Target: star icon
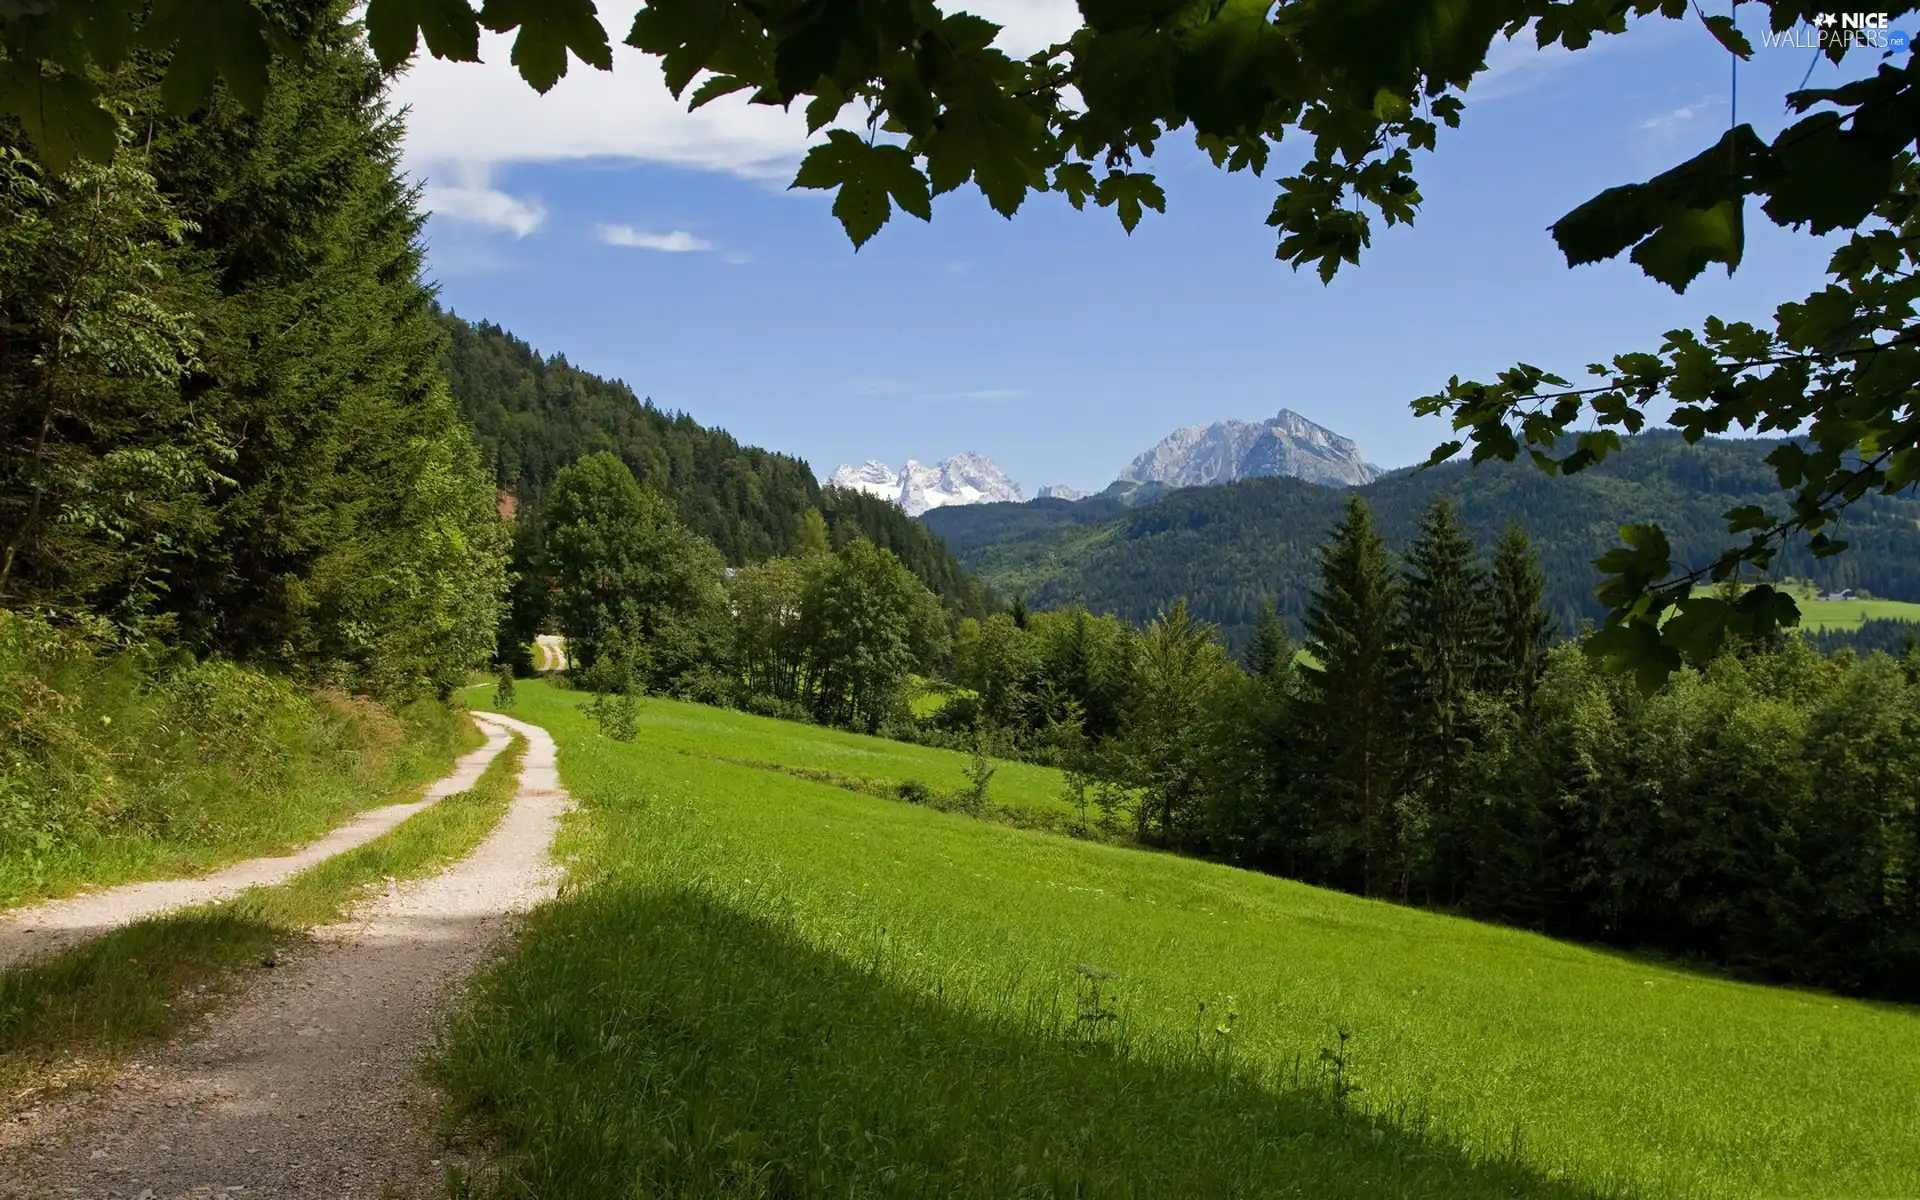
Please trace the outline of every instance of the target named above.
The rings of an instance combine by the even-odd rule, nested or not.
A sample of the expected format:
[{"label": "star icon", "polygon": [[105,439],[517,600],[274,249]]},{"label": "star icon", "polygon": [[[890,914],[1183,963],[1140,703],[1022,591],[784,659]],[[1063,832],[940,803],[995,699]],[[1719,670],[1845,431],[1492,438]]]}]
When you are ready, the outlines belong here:
[{"label": "star icon", "polygon": [[1824,27],[1832,27],[1838,23],[1837,17],[1831,13],[1823,12],[1818,14],[1814,18],[1814,22],[1817,26]]}]

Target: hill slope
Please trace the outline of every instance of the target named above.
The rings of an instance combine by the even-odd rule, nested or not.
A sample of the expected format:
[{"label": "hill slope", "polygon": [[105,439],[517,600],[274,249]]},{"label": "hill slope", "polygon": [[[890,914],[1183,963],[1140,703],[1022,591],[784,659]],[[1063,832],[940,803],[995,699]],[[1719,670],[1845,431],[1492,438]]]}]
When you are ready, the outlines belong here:
[{"label": "hill slope", "polygon": [[[520,1195],[1308,1196],[1911,1195],[1920,1167],[1909,1115],[1920,1102],[1920,1017],[1907,1008],[1734,983],[1618,955],[1183,858],[1019,831],[794,776],[959,781],[966,756],[897,745],[665,700],[648,700],[635,745],[599,738],[571,696],[534,683],[522,689],[520,713],[556,736],[563,781],[585,806],[562,846],[578,886],[532,914],[509,959],[480,983],[471,1020],[456,1021],[436,1071],[455,1103],[496,1129]],[[1341,1054],[1338,1077],[1320,1051]]]},{"label": "hill slope", "polygon": [[980,612],[986,595],[933,534],[895,507],[843,489],[822,489],[805,460],[741,444],[725,431],[702,426],[685,413],[670,414],[641,399],[621,380],[607,380],[570,365],[563,356],[545,357],[497,325],[441,314],[451,340],[444,361],[453,394],[471,425],[500,488],[535,508],[557,472],[584,455],[608,450],[673,502],[682,521],[715,544],[733,565],[748,564],[796,550],[803,515],[810,507],[822,511],[836,546],[860,536],[894,552],[913,573],[959,612]]},{"label": "hill slope", "polygon": [[[922,518],[984,582],[1006,592],[1022,592],[1036,608],[1079,602],[1135,620],[1145,619],[1182,594],[1199,614],[1222,625],[1237,646],[1248,636],[1263,595],[1273,595],[1283,613],[1297,619],[1304,611],[1315,572],[1313,552],[1339,513],[1348,491],[1281,477],[1176,491],[1131,510],[1112,498],[937,510]],[[1780,504],[1765,456],[1778,442],[1712,440],[1690,447],[1675,434],[1657,433],[1629,439],[1623,450],[1593,470],[1556,480],[1522,464],[1447,465],[1424,472],[1400,471],[1362,487],[1390,544],[1399,549],[1411,539],[1423,508],[1437,491],[1452,495],[1483,548],[1489,551],[1511,513],[1535,540],[1549,580],[1548,601],[1567,629],[1602,612],[1590,593],[1598,578],[1591,561],[1614,544],[1623,523],[1657,521],[1664,525],[1681,562],[1703,562],[1726,542],[1722,512],[1740,503]],[[1877,596],[1920,601],[1920,499],[1874,498],[1849,512],[1839,532],[1853,547],[1841,557],[1818,562],[1798,548],[1781,554],[1776,571],[1835,588],[1866,588]]]}]

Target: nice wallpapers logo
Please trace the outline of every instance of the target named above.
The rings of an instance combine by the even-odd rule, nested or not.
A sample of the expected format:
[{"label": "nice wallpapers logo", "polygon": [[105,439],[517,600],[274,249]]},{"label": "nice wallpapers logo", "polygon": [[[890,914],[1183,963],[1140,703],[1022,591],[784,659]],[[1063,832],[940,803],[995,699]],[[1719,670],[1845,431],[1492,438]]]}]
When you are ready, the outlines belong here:
[{"label": "nice wallpapers logo", "polygon": [[1785,31],[1769,32],[1762,36],[1765,46],[1805,49],[1824,49],[1838,44],[1849,43],[1893,53],[1908,53],[1912,39],[1907,31],[1889,28],[1889,14],[1860,12],[1844,13],[1821,12],[1815,15],[1810,22]]}]

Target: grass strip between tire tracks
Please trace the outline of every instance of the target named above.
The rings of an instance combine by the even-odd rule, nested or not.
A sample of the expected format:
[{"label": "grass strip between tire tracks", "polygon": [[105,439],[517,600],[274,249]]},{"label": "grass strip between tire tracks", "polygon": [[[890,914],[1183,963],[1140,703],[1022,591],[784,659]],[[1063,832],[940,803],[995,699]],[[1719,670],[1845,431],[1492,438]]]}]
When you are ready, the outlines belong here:
[{"label": "grass strip between tire tracks", "polygon": [[27,1107],[47,1088],[96,1080],[125,1058],[186,1026],[239,987],[247,971],[275,966],[278,953],[316,927],[344,918],[355,904],[385,882],[430,876],[471,853],[497,824],[515,794],[525,740],[516,733],[471,790],[446,797],[371,842],[326,860],[282,885],[253,889],[225,903],[192,908],[135,923],[58,954],[0,971],[0,1114]]}]

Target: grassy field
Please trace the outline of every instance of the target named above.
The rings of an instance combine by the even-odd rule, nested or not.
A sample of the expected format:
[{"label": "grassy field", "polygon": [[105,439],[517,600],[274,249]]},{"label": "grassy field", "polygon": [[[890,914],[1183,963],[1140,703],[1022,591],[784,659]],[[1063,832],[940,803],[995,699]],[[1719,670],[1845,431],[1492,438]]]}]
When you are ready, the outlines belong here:
[{"label": "grassy field", "polygon": [[652,702],[637,744],[595,738],[573,695],[529,683],[517,711],[557,736],[563,778],[583,807],[562,834],[574,884],[532,917],[517,951],[485,979],[433,1068],[464,1119],[499,1139],[499,1175],[474,1184],[507,1196],[1269,1196],[1920,1195],[1920,1012],[1732,982],[1189,860],[1007,828],[679,751],[699,738],[753,756],[957,775],[961,757]]},{"label": "grassy field", "polygon": [[0,1115],[12,1110],[50,1083],[89,1080],[127,1056],[185,1026],[230,991],[246,970],[256,969],[309,929],[341,918],[368,889],[387,880],[425,877],[468,855],[487,836],[513,798],[524,741],[516,736],[469,791],[446,797],[372,842],[323,862],[279,886],[253,889],[232,900],[139,922],[61,953],[0,972]]},{"label": "grassy field", "polygon": [[1887,600],[1820,601],[1802,598],[1796,599],[1801,615],[1801,627],[1810,631],[1843,631],[1857,629],[1867,620],[1874,619],[1920,622],[1920,604]]},{"label": "grassy field", "polygon": [[[642,744],[692,759],[706,759],[769,770],[837,775],[848,780],[891,786],[917,782],[937,791],[956,792],[968,788],[966,754],[752,715],[737,711],[649,696],[638,709]],[[1064,781],[1059,770],[1000,759],[990,785],[990,798],[995,804],[1068,816],[1073,811],[1063,796]],[[584,694],[561,691],[544,682],[532,681],[520,685],[522,701],[533,696],[537,713],[586,702]],[[483,708],[490,693],[483,687],[468,691],[469,702]],[[687,772],[699,770],[694,762],[686,763]]]}]

